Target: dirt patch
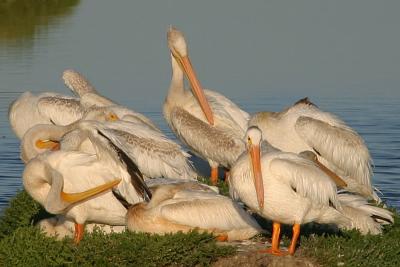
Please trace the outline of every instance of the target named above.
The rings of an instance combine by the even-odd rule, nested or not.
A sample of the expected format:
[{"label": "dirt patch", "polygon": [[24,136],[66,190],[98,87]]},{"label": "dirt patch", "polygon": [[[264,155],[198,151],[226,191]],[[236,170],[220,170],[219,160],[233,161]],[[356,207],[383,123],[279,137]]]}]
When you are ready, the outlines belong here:
[{"label": "dirt patch", "polygon": [[[300,250],[296,252],[295,256],[285,256],[281,257],[259,252],[257,251],[267,248],[271,247],[271,245],[268,241],[262,240],[248,240],[243,242],[223,243],[219,243],[219,245],[232,245],[237,247],[237,254],[228,257],[222,258],[214,262],[212,266],[217,267],[227,267],[233,266],[237,267],[258,266],[281,267],[319,267],[319,265],[310,259],[303,256],[301,256],[301,252]],[[281,245],[283,251],[288,250]]]}]

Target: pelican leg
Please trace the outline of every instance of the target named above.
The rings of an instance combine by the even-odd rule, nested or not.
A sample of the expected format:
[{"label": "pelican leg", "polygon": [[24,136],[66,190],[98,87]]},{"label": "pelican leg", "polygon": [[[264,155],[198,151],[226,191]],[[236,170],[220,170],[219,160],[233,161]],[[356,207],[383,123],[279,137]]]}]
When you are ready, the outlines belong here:
[{"label": "pelican leg", "polygon": [[226,233],[222,233],[224,234],[219,234],[216,236],[216,240],[220,242],[226,242],[228,239],[228,234]]},{"label": "pelican leg", "polygon": [[79,243],[83,237],[84,231],[84,224],[81,224],[75,223],[75,229],[74,238],[74,242],[75,244],[79,244]]},{"label": "pelican leg", "polygon": [[290,255],[294,255],[297,241],[300,234],[300,224],[294,224],[293,227],[293,234],[290,246],[289,247],[289,253]]},{"label": "pelican leg", "polygon": [[212,185],[216,185],[218,182],[218,167],[211,167],[211,183]]},{"label": "pelican leg", "polygon": [[284,256],[288,254],[285,252],[280,251],[279,247],[280,231],[280,223],[274,222],[273,223],[272,242],[272,248],[271,248],[264,250],[259,250],[258,252],[262,253],[266,253],[271,254],[278,256]]}]

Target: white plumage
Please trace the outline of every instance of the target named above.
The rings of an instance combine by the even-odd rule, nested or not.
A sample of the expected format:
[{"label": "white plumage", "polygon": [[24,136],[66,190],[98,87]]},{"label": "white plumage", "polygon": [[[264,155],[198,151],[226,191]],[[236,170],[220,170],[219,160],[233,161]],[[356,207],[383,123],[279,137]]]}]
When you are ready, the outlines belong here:
[{"label": "white plumage", "polygon": [[346,190],[379,200],[371,185],[371,174],[372,176],[371,164],[372,160],[368,150],[362,138],[351,128],[338,118],[330,113],[321,111],[320,109],[306,99],[302,99],[292,106],[281,112],[261,112],[254,115],[249,122],[249,126],[256,126],[260,128],[263,133],[263,138],[280,150],[288,152],[299,153],[306,150],[315,151],[318,155],[318,160],[325,165],[331,170],[336,173],[347,183]]},{"label": "white plumage", "polygon": [[160,132],[147,127],[143,124],[123,121],[116,121],[103,125],[97,124],[101,128],[101,132],[130,157],[135,163],[146,178],[163,177],[185,179],[197,179],[197,174],[189,160],[190,155],[182,150],[181,146],[169,139],[165,135]]},{"label": "white plumage", "polygon": [[[75,150],[90,153],[96,153],[92,143],[102,141],[102,147],[110,147],[110,142],[128,156],[139,169],[146,178],[164,177],[186,179],[196,179],[197,175],[189,159],[190,155],[182,150],[178,144],[169,139],[162,133],[149,127],[142,123],[136,123],[124,121],[112,121],[102,123],[89,120],[82,120],[67,126],[45,125],[38,125],[30,129],[25,135],[21,144],[21,158],[26,162],[38,154],[47,151],[49,148],[41,148],[37,146],[38,140],[52,140],[60,143],[61,150]],[[103,121],[113,114],[107,106],[103,108],[95,108],[92,112],[92,117]],[[117,154],[113,153],[114,157],[111,161],[118,161]]]},{"label": "white plumage", "polygon": [[159,234],[170,233],[174,233],[179,231],[186,232],[195,229],[212,233],[223,239],[234,240],[248,239],[260,232],[261,229],[254,219],[237,204],[229,198],[219,195],[214,191],[208,187],[194,182],[183,182],[176,184],[160,185],[155,188],[152,199],[148,204],[144,203],[140,203],[129,208],[127,215],[127,226],[129,230],[134,231],[155,233]]},{"label": "white plumage", "polygon": [[77,99],[66,96],[53,93],[42,93],[35,95],[30,92],[25,92],[20,97],[10,104],[9,111],[9,119],[12,129],[19,139],[21,139],[26,131],[37,124],[51,124],[66,125],[71,123],[82,117],[84,112]]},{"label": "white plumage", "polygon": [[[378,216],[387,221],[393,222],[392,214],[388,211],[377,207],[369,206],[366,201],[360,201],[360,198],[348,195],[337,195],[335,184],[316,164],[293,153],[283,152],[273,152],[260,155],[259,146],[261,142],[261,131],[255,127],[250,127],[247,133],[249,153],[243,153],[231,170],[230,185],[235,195],[249,207],[263,216],[274,221],[274,231],[279,233],[279,223],[294,224],[294,235],[289,251],[293,255],[301,224],[310,222],[333,223],[344,229],[358,229],[364,234],[368,233],[375,234],[380,233],[382,221],[375,221],[370,217]],[[278,237],[273,235],[273,247],[269,252],[280,255]]]},{"label": "white plumage", "polygon": [[[184,143],[198,156],[208,161],[212,169],[212,176],[214,183],[217,178],[217,168],[219,164],[229,169],[239,155],[244,151],[245,147],[242,139],[244,135],[249,115],[228,99],[221,94],[208,90],[203,91],[195,75],[189,59],[186,43],[182,33],[172,27],[168,32],[168,41],[171,52],[172,70],[172,76],[170,88],[163,109],[165,118],[169,126],[180,139]],[[184,71],[190,81],[193,93],[184,89],[184,83],[183,79]]]},{"label": "white plumage", "polygon": [[[113,225],[124,225],[126,210],[110,191],[101,194],[81,203],[69,203],[62,198],[62,191],[70,193],[75,193],[84,191],[117,179],[121,179],[123,173],[116,168],[111,168],[97,159],[96,155],[90,155],[79,152],[57,151],[38,155],[27,164],[23,174],[23,182],[25,190],[37,201],[44,206],[47,211],[54,214],[64,214],[66,218],[73,220],[78,225],[82,225],[86,222],[94,221],[92,222],[103,223]],[[143,200],[136,193],[136,202]],[[80,240],[82,233],[76,242]]]},{"label": "white plumage", "polygon": [[160,131],[158,127],[148,118],[142,114],[122,106],[103,96],[98,93],[97,91],[83,75],[78,72],[70,69],[63,72],[63,76],[62,77],[66,86],[79,97],[80,105],[85,109],[93,107],[107,107],[117,114],[120,119],[137,123],[142,123],[146,125],[154,130]]}]

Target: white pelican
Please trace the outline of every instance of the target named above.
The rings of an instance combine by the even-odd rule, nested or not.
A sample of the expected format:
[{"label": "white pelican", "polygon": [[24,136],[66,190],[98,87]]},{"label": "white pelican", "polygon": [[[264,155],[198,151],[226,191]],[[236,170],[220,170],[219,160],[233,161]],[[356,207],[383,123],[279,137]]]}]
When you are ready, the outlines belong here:
[{"label": "white pelican", "polygon": [[9,119],[12,129],[19,139],[21,139],[26,131],[33,126],[37,124],[48,124],[67,125],[81,118],[84,114],[84,110],[81,106],[78,99],[66,96],[48,92],[35,95],[30,92],[26,92],[10,104],[9,111]]},{"label": "white pelican", "polygon": [[75,241],[79,242],[82,237],[85,221],[115,225],[124,225],[126,210],[111,192],[107,192],[83,202],[82,200],[93,194],[93,190],[86,193],[76,200],[62,191],[79,192],[95,187],[94,193],[98,193],[116,185],[114,192],[123,197],[128,203],[133,204],[151,197],[151,193],[142,180],[142,175],[135,165],[126,154],[95,130],[92,124],[100,122],[83,121],[79,123],[81,129],[85,130],[94,147],[96,154],[91,154],[78,151],[70,151],[62,150],[40,154],[28,162],[23,174],[23,183],[26,190],[34,199],[43,205],[48,212],[55,214],[64,214],[67,219],[72,219],[76,224]]},{"label": "white pelican", "polygon": [[79,97],[80,103],[82,107],[86,109],[94,106],[101,107],[108,107],[114,111],[120,119],[137,123],[142,123],[146,125],[154,130],[160,131],[158,127],[148,118],[142,114],[122,106],[103,96],[98,93],[97,91],[83,75],[76,71],[71,69],[69,69],[64,71],[62,77],[66,86]]},{"label": "white pelican", "polygon": [[[74,123],[68,126],[44,125],[38,125],[30,129],[25,135],[21,144],[21,158],[26,162],[40,153],[59,147],[64,150],[77,150],[88,153],[94,153],[95,151],[92,147],[92,143],[99,139],[103,141],[108,146],[109,142],[125,153],[135,164],[146,178],[165,177],[185,179],[196,179],[197,175],[189,159],[190,155],[182,150],[178,144],[169,139],[162,133],[152,129],[141,123],[136,123],[124,121],[115,121],[116,115],[106,107],[104,108],[96,108],[92,113],[97,114],[96,119],[98,120],[105,117],[106,122],[87,121],[83,120]],[[114,162],[118,157],[114,152]],[[61,142],[58,147],[57,142]]]},{"label": "white pelican", "polygon": [[181,183],[160,185],[155,187],[152,198],[148,203],[139,203],[132,206],[128,209],[127,218],[127,228],[131,231],[155,233],[156,234],[175,233],[180,231],[187,232],[195,229],[216,235],[218,240],[225,241],[249,239],[262,231],[260,227],[255,220],[234,201],[227,197],[218,194],[207,186],[194,182],[179,182]]},{"label": "white pelican", "polygon": [[[394,221],[391,212],[377,207],[371,206],[360,196],[345,194],[337,194],[334,182],[312,161],[305,159],[294,153],[282,152],[260,153],[260,143],[262,139],[261,131],[256,127],[250,127],[246,134],[248,153],[243,153],[231,170],[230,183],[234,193],[249,207],[263,216],[273,221],[273,227],[272,248],[264,251],[278,255],[284,254],[279,250],[280,223],[293,224],[293,237],[288,251],[292,256],[295,251],[296,243],[300,233],[300,225],[313,221],[320,223],[333,223],[344,229],[358,229],[364,234],[378,234],[382,231],[381,224]],[[377,217],[380,219],[376,221],[372,218]]]},{"label": "white pelican", "polygon": [[322,111],[306,98],[300,100],[290,107],[281,112],[261,112],[252,116],[249,122],[249,126],[256,126],[261,129],[264,138],[272,145],[280,150],[288,152],[299,153],[307,150],[314,151],[317,155],[318,162],[326,166],[325,170],[335,172],[343,179],[344,183],[342,187],[349,191],[361,194],[379,201],[379,198],[374,191],[371,185],[371,177],[372,173],[371,164],[372,160],[368,149],[363,140],[356,132],[337,117],[330,113]]},{"label": "white pelican", "polygon": [[[189,59],[187,46],[183,34],[177,30],[171,27],[168,32],[167,38],[169,47],[171,52],[172,70],[172,77],[169,91],[163,106],[164,116],[169,126],[180,139],[184,143],[198,156],[207,160],[211,167],[211,179],[215,185],[218,178],[218,166],[221,165],[229,169],[237,158],[245,149],[245,145],[243,139],[247,125],[249,115],[228,99],[219,93],[209,90],[203,90],[195,74]],[[192,92],[184,89],[184,73],[186,74],[191,85]]]},{"label": "white pelican", "polygon": [[[46,236],[51,237],[55,237],[60,240],[66,237],[74,237],[75,229],[75,224],[72,220],[68,220],[62,215],[58,215],[56,216],[40,220],[36,225],[38,227],[44,232]],[[90,223],[85,225],[85,231],[90,233],[97,229],[105,233],[120,233],[125,231],[126,227],[125,225],[110,225],[102,224]]]}]

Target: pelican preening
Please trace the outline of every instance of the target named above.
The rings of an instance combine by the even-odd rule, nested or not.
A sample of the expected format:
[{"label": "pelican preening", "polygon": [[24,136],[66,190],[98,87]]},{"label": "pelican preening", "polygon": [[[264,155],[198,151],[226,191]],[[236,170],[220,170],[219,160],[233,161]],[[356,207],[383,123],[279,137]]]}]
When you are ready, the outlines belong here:
[{"label": "pelican preening", "polygon": [[[249,117],[249,115],[228,99],[219,93],[209,90],[203,90],[196,76],[190,61],[186,42],[182,33],[174,28],[171,27],[168,31],[167,40],[171,52],[172,74],[170,88],[163,107],[164,116],[168,124],[180,140],[184,143],[198,156],[208,161],[211,167],[211,179],[215,185],[218,177],[218,166],[220,165],[229,169],[240,155],[245,149],[245,144],[243,140]],[[193,94],[184,88],[184,74],[188,77]]]},{"label": "pelican preening", "polygon": [[348,126],[341,120],[332,114],[322,111],[315,105],[306,98],[300,100],[290,107],[281,112],[261,112],[253,115],[249,122],[249,126],[256,126],[262,130],[263,138],[275,147],[283,151],[296,153],[300,153],[304,151],[314,151],[317,155],[317,161],[326,166],[328,170],[338,174],[342,180],[341,185],[345,189],[379,201],[379,198],[374,191],[371,184],[371,174],[372,176],[371,164],[372,160],[369,152],[363,140],[353,129]]},{"label": "pelican preening", "polygon": [[[358,229],[364,234],[370,233],[375,234],[382,233],[381,224],[394,221],[391,212],[377,207],[371,206],[360,197],[348,194],[338,194],[336,186],[332,179],[312,161],[293,153],[285,152],[274,152],[261,154],[260,146],[262,139],[261,131],[256,127],[249,127],[246,136],[248,153],[243,153],[231,170],[230,183],[235,193],[246,205],[263,216],[274,221],[272,243],[272,248],[265,251],[278,255],[284,254],[279,250],[279,243],[280,223],[293,224],[293,235],[288,254],[294,255],[301,224],[313,221],[320,223],[333,223],[344,229]],[[374,221],[373,217],[377,217],[383,219]]]},{"label": "pelican preening", "polygon": [[106,138],[105,145],[109,142],[125,153],[138,167],[142,174],[147,178],[164,177],[186,179],[197,179],[197,174],[189,159],[190,155],[181,149],[180,145],[167,138],[165,135],[158,131],[152,129],[143,124],[117,120],[115,114],[107,108],[97,108],[90,113],[92,118],[96,118],[96,120],[103,120],[102,124],[92,120],[81,120],[67,126],[47,125],[37,125],[33,127],[25,134],[21,144],[21,158],[26,162],[33,158],[39,153],[43,153],[50,149],[59,148],[63,150],[77,150],[88,153],[95,153],[92,143],[100,139]]},{"label": "pelican preening", "polygon": [[134,205],[128,209],[127,218],[127,228],[132,231],[154,233],[158,234],[175,233],[179,231],[186,232],[196,229],[200,231],[212,233],[221,241],[226,241],[249,239],[262,231],[261,228],[253,218],[242,208],[230,198],[220,195],[208,187],[195,182],[178,182],[180,183],[159,185],[154,188],[152,199],[147,203],[139,203]]},{"label": "pelican preening", "polygon": [[[108,139],[104,138],[96,127],[96,121],[84,121],[79,123],[79,127],[86,133],[94,148],[95,154],[78,151],[71,151],[61,150],[39,154],[28,162],[23,174],[24,187],[31,196],[45,207],[48,212],[55,214],[64,214],[66,218],[73,219],[76,224],[76,232],[75,241],[79,242],[83,233],[83,226],[86,221],[91,221],[113,225],[124,225],[126,210],[111,192],[101,193],[113,187],[115,192],[122,196],[128,203],[133,204],[142,201],[151,197],[151,193],[142,179],[142,175],[133,162],[116,146],[110,143]],[[84,194],[70,196],[63,192],[78,192],[85,191]],[[95,194],[101,194],[93,198],[86,200]]]}]

